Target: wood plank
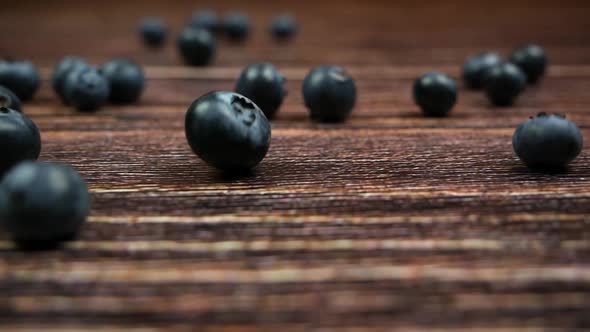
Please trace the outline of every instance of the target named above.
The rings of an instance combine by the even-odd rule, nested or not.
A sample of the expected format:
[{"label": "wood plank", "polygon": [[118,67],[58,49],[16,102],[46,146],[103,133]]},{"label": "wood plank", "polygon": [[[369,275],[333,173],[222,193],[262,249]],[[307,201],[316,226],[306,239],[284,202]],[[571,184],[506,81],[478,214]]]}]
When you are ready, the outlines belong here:
[{"label": "wood plank", "polygon": [[[334,218],[414,215],[418,216],[449,215],[463,217],[471,215],[479,216],[497,213],[588,213],[588,163],[584,155],[572,164],[569,172],[562,174],[548,174],[529,172],[513,155],[511,144],[512,129],[469,130],[389,129],[365,131],[361,137],[352,135],[357,130],[338,128],[333,130],[293,129],[278,129],[274,131],[273,144],[267,157],[253,175],[243,178],[225,178],[196,158],[188,148],[182,130],[113,131],[106,136],[100,132],[72,133],[66,132],[45,132],[44,159],[69,163],[78,169],[90,183],[94,196],[94,215],[126,216],[243,216],[255,215],[267,220],[295,217],[302,218],[328,214]],[[136,143],[138,135],[142,135],[140,150]],[[76,144],[67,144],[75,137]],[[487,180],[482,187],[482,177]],[[305,149],[312,145],[318,148]],[[326,173],[331,181],[326,182]]]}]

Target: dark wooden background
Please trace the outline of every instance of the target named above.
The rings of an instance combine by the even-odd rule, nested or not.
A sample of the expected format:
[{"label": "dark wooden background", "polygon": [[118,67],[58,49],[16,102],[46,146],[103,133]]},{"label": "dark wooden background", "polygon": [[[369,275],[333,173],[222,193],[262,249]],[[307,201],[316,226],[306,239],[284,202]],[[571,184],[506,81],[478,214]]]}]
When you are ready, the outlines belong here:
[{"label": "dark wooden background", "polygon": [[[590,13],[588,1],[254,1],[20,1],[1,1],[0,20],[0,55],[34,60],[40,67],[44,78],[42,89],[25,109],[43,131],[42,160],[72,164],[89,183],[93,198],[93,212],[79,239],[61,251],[34,254],[15,251],[5,234],[0,239],[0,331],[153,330],[314,330],[493,331],[584,330],[590,327],[590,172],[588,148],[565,174],[539,174],[524,168],[512,153],[511,136],[517,124],[540,111],[566,113],[590,140]],[[271,61],[288,77],[289,94],[277,120],[273,122],[273,143],[267,156],[250,178],[228,178],[208,167],[191,153],[183,134],[184,111],[191,101],[209,90],[233,88],[235,78],[244,64]],[[515,46],[532,40],[546,47],[552,65],[543,83],[526,91],[515,108],[499,109],[490,107],[483,94],[462,90],[451,118],[422,119],[409,95],[413,79],[428,70],[440,70],[457,78],[464,58],[480,50],[495,50],[505,55]],[[95,114],[79,114],[59,104],[47,81],[52,65],[67,53],[81,55],[98,64],[118,55],[132,57],[144,65],[150,82],[139,105],[107,108]],[[208,68],[182,67],[174,47],[175,36],[194,8],[242,9],[250,15],[255,26],[251,39],[239,46],[220,39],[216,62]],[[301,81],[311,67],[327,62],[345,66],[357,80],[359,102],[349,122],[337,126],[310,123],[300,95]],[[143,15],[159,15],[168,20],[174,33],[165,50],[155,52],[144,49],[136,36],[136,24]],[[293,11],[301,23],[301,35],[291,44],[274,44],[266,30],[271,17],[282,11]]]}]

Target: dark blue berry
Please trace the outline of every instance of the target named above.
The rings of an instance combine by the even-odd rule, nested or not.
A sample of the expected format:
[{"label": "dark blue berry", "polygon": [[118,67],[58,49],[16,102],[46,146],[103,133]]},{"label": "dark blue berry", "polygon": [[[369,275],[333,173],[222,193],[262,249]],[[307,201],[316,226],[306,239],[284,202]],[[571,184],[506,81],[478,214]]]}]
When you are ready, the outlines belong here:
[{"label": "dark blue berry", "polygon": [[237,93],[220,91],[209,93],[195,100],[187,110],[185,121],[185,131],[188,142],[194,152],[208,164],[224,171],[241,171],[254,168],[265,156],[269,148],[271,139],[271,129],[268,121],[264,114],[251,100]]},{"label": "dark blue berry", "polygon": [[486,52],[484,53],[478,54],[467,59],[463,66],[462,73],[463,80],[467,88],[477,90],[483,88],[485,79],[485,76],[490,68],[502,62],[501,57],[495,53]]},{"label": "dark blue berry", "polygon": [[181,55],[186,63],[193,66],[203,66],[210,63],[215,53],[216,45],[214,36],[208,31],[204,29],[198,29],[187,27],[183,31],[179,37],[177,43],[177,45]]},{"label": "dark blue berry", "polygon": [[285,39],[293,37],[297,32],[297,24],[295,19],[293,16],[286,14],[282,15],[276,16],[273,20],[271,24],[271,32],[274,37],[278,39]]},{"label": "dark blue berry", "polygon": [[520,47],[514,50],[510,58],[510,61],[519,67],[525,73],[528,84],[534,84],[538,82],[540,78],[544,75],[547,64],[547,59],[544,51],[540,46],[531,44]]},{"label": "dark blue berry", "polygon": [[0,61],[0,85],[4,86],[9,89],[22,100],[25,101],[32,99],[32,98],[38,89],[40,84],[40,77],[37,69],[31,62],[25,61]]},{"label": "dark blue berry", "polygon": [[8,170],[18,163],[25,160],[36,160],[39,156],[41,149],[41,140],[39,130],[33,121],[20,112],[3,107],[0,107],[0,156],[0,175]]},{"label": "dark blue berry", "polygon": [[64,85],[67,75],[72,71],[90,67],[90,65],[82,59],[78,57],[74,56],[69,56],[62,59],[54,68],[52,76],[52,85],[53,89],[65,105],[66,103],[64,92]]},{"label": "dark blue berry", "polygon": [[510,63],[501,63],[490,68],[487,73],[485,81],[485,91],[490,101],[497,106],[508,106],[513,105],[517,98],[524,90],[526,86],[526,76],[518,67]]},{"label": "dark blue berry", "polygon": [[237,82],[236,88],[236,92],[251,99],[264,113],[270,120],[277,112],[286,94],[284,87],[285,79],[272,64],[262,63],[264,64],[253,64],[246,67],[242,72]]},{"label": "dark blue berry", "polygon": [[306,107],[308,108],[312,119],[321,122],[342,122],[351,114],[356,102],[356,86],[352,77],[341,67],[328,65],[323,65],[313,69],[305,78],[303,82],[303,95]]},{"label": "dark blue berry", "polygon": [[200,10],[202,11],[195,12],[192,16],[188,24],[190,27],[207,30],[211,32],[217,32],[220,28],[221,24],[216,12],[212,10]]},{"label": "dark blue berry", "polygon": [[561,168],[565,166],[579,155],[582,150],[583,144],[583,137],[578,127],[572,122],[559,115],[549,115],[541,113],[535,117],[533,117],[518,126],[513,136],[513,148],[518,157],[526,164],[531,167],[540,168]]},{"label": "dark blue berry", "polygon": [[224,17],[223,24],[223,29],[226,34],[231,38],[236,40],[240,40],[245,39],[248,35],[250,29],[250,25],[249,18],[244,14],[240,12],[231,12]]},{"label": "dark blue berry", "polygon": [[127,59],[114,59],[102,65],[99,69],[99,73],[105,77],[110,86],[110,91],[109,100],[114,103],[121,104],[127,104],[136,102],[142,94],[145,83],[145,78],[143,70],[138,64],[131,60]]},{"label": "dark blue berry", "polygon": [[95,111],[105,104],[108,99],[110,91],[109,83],[103,76],[99,74],[97,70],[89,67],[78,70],[71,71],[67,76],[64,86],[64,95],[69,104],[70,104],[80,111]]},{"label": "dark blue berry", "polygon": [[14,110],[20,112],[22,112],[22,108],[20,99],[10,90],[2,86],[0,86],[0,107],[2,107]]},{"label": "dark blue berry", "polygon": [[163,45],[166,39],[167,33],[167,26],[162,20],[158,18],[151,17],[149,18],[144,18],[140,23],[139,28],[139,32],[142,39],[147,46],[154,47],[159,47]]},{"label": "dark blue berry", "polygon": [[446,75],[436,72],[431,72],[419,77],[415,82],[413,88],[413,95],[415,103],[420,107],[425,116],[441,117],[445,116],[451,111],[457,100],[457,88],[454,80]]},{"label": "dark blue berry", "polygon": [[2,197],[0,205],[0,222],[3,227],[18,245],[25,249],[46,249],[54,247],[63,241],[73,239],[86,219],[90,209],[90,198],[87,186],[85,182],[78,173],[68,166],[37,162],[23,162],[18,165],[8,172],[0,184],[0,190]]}]

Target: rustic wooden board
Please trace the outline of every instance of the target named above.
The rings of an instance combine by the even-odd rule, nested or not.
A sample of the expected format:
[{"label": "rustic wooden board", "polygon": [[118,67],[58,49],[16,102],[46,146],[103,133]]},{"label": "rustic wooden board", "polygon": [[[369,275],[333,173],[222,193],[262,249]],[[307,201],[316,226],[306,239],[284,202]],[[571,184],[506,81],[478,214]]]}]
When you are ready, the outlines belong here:
[{"label": "rustic wooden board", "polygon": [[[15,251],[6,234],[0,234],[0,331],[112,331],[275,330],[532,331],[579,331],[590,329],[590,172],[588,148],[563,174],[544,174],[527,170],[512,153],[511,136],[516,124],[540,111],[564,113],[580,126],[585,136],[590,138],[590,37],[588,30],[589,5],[584,1],[497,1],[487,4],[465,1],[357,1],[274,2],[104,1],[5,2],[0,15],[0,55],[33,60],[40,65],[45,82],[35,99],[24,107],[42,130],[43,148],[41,159],[71,164],[88,180],[93,198],[93,212],[78,241],[57,252],[29,253]],[[230,178],[210,168],[192,154],[184,138],[183,117],[189,102],[209,90],[231,89],[242,65],[265,60],[277,64],[288,78],[289,95],[273,127],[273,142],[267,157],[251,176]],[[473,52],[490,49],[506,54],[515,45],[534,40],[547,48],[552,64],[545,82],[528,90],[514,108],[492,108],[482,94],[461,90],[458,105],[449,119],[427,119],[420,116],[410,97],[412,79],[429,70],[440,70],[459,78],[461,61]],[[66,54],[79,54],[98,64],[114,56],[131,56],[145,65],[149,80],[146,93],[137,105],[107,108],[95,114],[78,114],[58,103],[47,82],[53,64]],[[177,33],[191,11],[198,8],[244,9],[256,23],[252,39],[240,46],[221,40],[215,64],[207,68],[182,67],[171,41],[161,53],[145,50],[136,38],[135,24],[143,15],[162,15]],[[323,62],[344,65],[358,81],[359,102],[351,120],[341,125],[318,125],[308,120],[300,92],[301,81],[310,68]],[[301,22],[302,33],[293,43],[277,45],[265,30],[272,14],[292,10]]]}]

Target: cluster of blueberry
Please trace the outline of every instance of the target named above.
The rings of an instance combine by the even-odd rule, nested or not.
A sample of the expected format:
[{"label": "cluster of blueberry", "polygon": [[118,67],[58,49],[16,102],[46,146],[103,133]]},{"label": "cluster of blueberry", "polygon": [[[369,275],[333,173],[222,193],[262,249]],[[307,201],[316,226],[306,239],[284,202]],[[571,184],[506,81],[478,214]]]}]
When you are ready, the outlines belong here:
[{"label": "cluster of blueberry", "polygon": [[[491,103],[497,106],[511,106],[525,89],[527,83],[534,84],[538,82],[545,72],[547,61],[545,53],[541,47],[532,44],[515,49],[510,57],[509,61],[504,61],[497,53],[485,52],[468,58],[463,67],[462,77],[466,88],[473,90],[484,90]],[[446,75],[436,72],[431,72],[417,79],[414,84],[413,94],[416,103],[426,116],[447,116],[457,101],[457,87],[453,79]]]},{"label": "cluster of blueberry", "polygon": [[[0,226],[10,234],[17,245],[25,249],[45,249],[55,247],[64,241],[73,239],[86,219],[90,209],[90,198],[86,184],[77,172],[68,166],[35,161],[41,153],[41,136],[36,124],[22,113],[21,100],[30,100],[40,86],[39,70],[29,61],[0,61],[0,151],[4,157],[0,160]],[[194,150],[207,161],[223,169],[240,169],[253,167],[264,157],[270,143],[270,126],[261,110],[245,97],[230,93],[213,93],[198,100],[203,103],[209,102],[209,108],[217,110],[229,104],[227,115],[233,122],[221,117],[222,113],[202,111],[194,113],[194,119],[187,114],[187,125],[199,126],[196,135],[187,136]],[[62,102],[84,112],[97,110],[108,101],[114,104],[128,104],[136,102],[141,95],[145,84],[144,72],[140,66],[128,59],[115,59],[95,68],[79,57],[67,56],[55,66],[51,79],[52,87]],[[203,11],[195,14],[178,39],[178,47],[186,62],[192,65],[203,65],[209,62],[215,51],[214,35],[224,31],[231,39],[242,40],[249,34],[250,24],[247,16],[236,12],[228,14],[221,23],[214,12]],[[239,90],[258,99],[271,116],[280,106],[285,92],[282,88],[283,79],[271,65],[250,66],[238,85]],[[140,30],[146,43],[152,46],[162,45],[166,36],[166,26],[156,18],[143,21]],[[272,22],[271,31],[277,39],[287,39],[296,33],[296,22],[290,15],[281,15]],[[215,157],[215,147],[225,148],[229,146],[232,151],[227,159]],[[220,131],[226,130],[233,123],[233,136],[219,136]],[[270,88],[265,94],[258,96],[259,88]],[[272,82],[267,85],[269,72]]]},{"label": "cluster of blueberry", "polygon": [[[237,41],[245,40],[251,31],[251,24],[247,15],[236,11],[228,13],[221,20],[215,11],[209,10],[203,10],[194,13],[178,36],[177,45],[179,52],[187,64],[194,66],[203,66],[210,63],[216,51],[216,36],[223,34],[232,40]],[[140,35],[147,46],[155,48],[160,47],[165,43],[168,33],[167,25],[159,18],[152,17],[141,20],[139,28]],[[297,23],[293,16],[286,14],[275,16],[270,26],[271,34],[278,40],[287,40],[293,37],[297,31]]]},{"label": "cluster of blueberry", "polygon": [[[27,249],[43,249],[52,248],[62,241],[73,238],[89,213],[90,199],[86,184],[77,172],[68,166],[34,161],[39,157],[41,150],[41,139],[39,130],[33,121],[19,111],[0,106],[0,149],[2,156],[0,160],[0,175],[3,179],[0,183],[0,226],[9,233],[20,247]],[[55,221],[60,221],[58,228]]]},{"label": "cluster of blueberry", "polygon": [[[0,153],[4,156],[0,160],[0,175],[3,176],[0,185],[0,226],[9,232],[19,246],[26,249],[44,249],[51,248],[66,240],[74,238],[79,228],[86,219],[90,209],[90,198],[86,184],[77,172],[68,166],[34,161],[39,157],[41,150],[41,139],[39,130],[33,121],[23,114],[20,99],[26,100],[31,99],[39,86],[39,74],[33,63],[22,62],[0,62],[0,104]],[[145,82],[143,71],[140,66],[127,59],[115,59],[95,68],[78,57],[66,57],[56,65],[52,77],[52,87],[64,104],[73,106],[81,111],[95,111],[107,101],[117,104],[128,104],[138,100],[143,90]],[[57,219],[60,223],[58,228],[54,223]]]},{"label": "cluster of blueberry", "polygon": [[[52,75],[52,87],[56,93],[65,105],[71,105],[81,111],[95,111],[108,101],[117,104],[129,104],[138,100],[144,88],[145,80],[142,68],[131,60],[125,59],[115,59],[95,68],[83,60],[70,55],[57,64]],[[18,111],[22,110],[21,100],[26,101],[32,99],[40,85],[39,73],[35,65],[28,61],[0,61],[0,106]]]},{"label": "cluster of blueberry", "polygon": [[[188,109],[185,120],[185,130],[187,139],[193,151],[207,163],[223,171],[241,171],[253,168],[263,159],[270,146],[271,132],[268,120],[276,114],[286,94],[284,86],[285,79],[272,64],[251,64],[243,70],[237,81],[235,92],[221,91],[206,94],[193,102]],[[321,122],[343,122],[353,110],[356,100],[356,86],[351,76],[341,67],[324,65],[314,68],[303,81],[303,97],[312,119]]]},{"label": "cluster of blueberry", "polygon": [[[525,89],[527,84],[536,84],[544,74],[547,66],[547,59],[544,51],[539,45],[529,44],[513,51],[508,61],[504,61],[497,53],[486,52],[470,57],[464,64],[462,77],[466,87],[473,90],[479,90],[484,89],[490,102],[497,106],[511,106]],[[563,116],[541,113],[518,126],[513,136],[513,148],[518,157],[531,168],[555,169],[563,167],[578,156],[582,149],[583,143],[583,138],[578,127]],[[418,78],[415,82],[413,92],[415,101],[426,116],[447,116],[457,101],[457,88],[453,79],[444,74],[433,72]]]},{"label": "cluster of blueberry", "polygon": [[[74,238],[79,228],[85,220],[90,210],[90,198],[86,184],[79,174],[69,166],[39,162],[35,162],[41,151],[41,138],[38,126],[22,112],[21,100],[28,100],[33,97],[39,86],[39,73],[32,63],[24,61],[0,62],[0,132],[0,175],[3,179],[0,183],[0,225],[8,232],[19,246],[26,249],[45,249],[54,247],[62,241]],[[80,59],[68,58],[57,66],[52,83],[57,93],[64,102],[75,105],[82,110],[94,109],[98,104],[98,95],[108,97],[108,80],[87,65],[74,75],[73,67],[78,65],[82,68]],[[55,223],[56,219],[60,221],[59,228]]]},{"label": "cluster of blueberry", "polygon": [[[3,106],[0,106],[0,172],[0,226],[10,234],[17,245],[25,249],[46,249],[54,247],[63,241],[74,238],[79,228],[86,219],[90,209],[90,198],[86,184],[77,172],[68,166],[34,161],[39,157],[41,150],[41,138],[39,129],[32,120],[22,113],[18,97],[11,90],[1,87],[0,92]],[[60,221],[58,228],[55,221]],[[15,89],[21,93],[23,90]]]},{"label": "cluster of blueberry", "polygon": [[[52,247],[75,236],[89,213],[90,199],[86,183],[71,167],[35,161],[41,153],[41,138],[37,126],[23,114],[20,100],[31,99],[39,86],[39,74],[34,65],[23,61],[0,61],[0,153],[4,156],[0,161],[0,225],[9,232],[20,247],[33,249]],[[269,122],[277,113],[286,95],[285,78],[272,64],[261,63],[247,66],[240,75],[235,86],[235,92],[225,91],[210,92],[196,99],[187,110],[185,118],[185,134],[191,149],[206,163],[223,171],[240,172],[252,169],[265,157],[271,143],[271,127]],[[108,101],[117,104],[129,104],[138,100],[144,88],[145,80],[142,68],[131,60],[115,59],[95,68],[80,58],[69,56],[56,65],[52,77],[52,87],[63,103],[84,111],[94,111]],[[509,61],[504,61],[495,53],[483,53],[468,59],[463,68],[463,80],[468,89],[484,89],[493,105],[511,106],[528,84],[534,84],[543,76],[547,62],[544,51],[536,45],[528,45],[513,52]],[[563,116],[541,113],[518,126],[513,136],[514,151],[526,165],[537,168],[560,168],[576,158],[582,150],[583,138],[577,126]],[[311,70],[303,81],[302,94],[312,120],[329,123],[344,122],[356,104],[357,92],[353,78],[340,66],[322,65]],[[206,65],[214,52],[215,41],[213,34],[224,32],[231,38],[242,39],[247,36],[250,25],[248,18],[240,13],[229,13],[221,23],[214,12],[204,11],[195,14],[178,38],[178,48],[188,64]],[[447,116],[457,101],[457,86],[453,79],[444,74],[433,72],[416,79],[413,88],[414,100],[426,116]],[[160,20],[149,19],[142,22],[141,33],[146,43],[155,46],[162,45],[167,30]],[[278,38],[290,38],[296,31],[295,21],[289,16],[279,16],[272,25],[273,34]],[[55,227],[55,220],[61,221],[59,227]]]},{"label": "cluster of blueberry", "polygon": [[[65,240],[73,238],[85,220],[90,210],[90,199],[86,184],[77,172],[68,166],[34,161],[39,157],[41,150],[41,139],[39,130],[33,121],[19,111],[0,106],[0,151],[2,155],[0,162],[0,217],[0,226],[9,233],[19,246],[26,249],[44,249],[51,248]],[[57,228],[55,221],[60,221]]]},{"label": "cluster of blueberry", "polygon": [[80,111],[96,111],[108,101],[115,104],[128,104],[136,102],[144,89],[145,81],[144,73],[141,67],[133,61],[126,59],[114,59],[96,68],[92,66],[82,59],[74,56],[67,56],[55,66],[52,77],[52,87],[63,103],[74,107]]},{"label": "cluster of blueberry", "polygon": [[[246,67],[240,75],[234,92],[220,92],[210,93],[195,100],[187,111],[185,123],[186,136],[193,151],[207,163],[221,170],[243,170],[253,168],[263,159],[270,144],[271,132],[268,122],[277,112],[286,94],[284,87],[285,79],[272,64],[255,64]],[[507,63],[494,53],[483,53],[468,59],[463,68],[463,80],[469,89],[485,89],[490,101],[496,106],[507,106],[512,104],[528,83],[533,84],[539,81],[545,71],[547,61],[543,50],[537,45],[528,45],[514,51]],[[577,126],[562,116],[541,114],[518,126],[513,138],[514,151],[523,162],[533,168],[558,168],[563,167],[578,156],[582,149],[583,139]],[[354,80],[341,67],[324,65],[313,69],[303,81],[303,97],[312,119],[321,122],[342,122],[348,117],[355,105],[356,91]],[[441,73],[431,72],[417,79],[414,84],[413,91],[414,100],[426,116],[447,116],[457,101],[457,86],[453,79]]]}]

